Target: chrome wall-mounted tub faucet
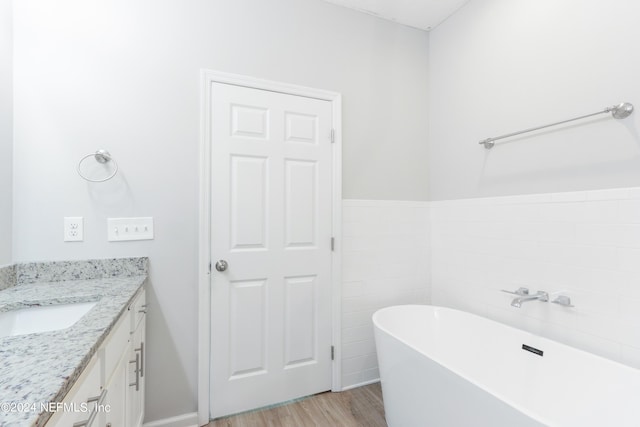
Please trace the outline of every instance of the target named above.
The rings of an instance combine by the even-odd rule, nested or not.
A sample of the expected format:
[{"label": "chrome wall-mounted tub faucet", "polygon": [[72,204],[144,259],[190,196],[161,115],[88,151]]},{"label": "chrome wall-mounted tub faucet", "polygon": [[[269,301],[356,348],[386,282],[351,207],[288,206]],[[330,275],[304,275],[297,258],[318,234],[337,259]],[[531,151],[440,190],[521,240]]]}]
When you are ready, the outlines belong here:
[{"label": "chrome wall-mounted tub faucet", "polygon": [[534,294],[525,296],[518,297],[513,299],[510,305],[517,308],[521,307],[522,303],[530,301],[538,300],[543,302],[547,302],[549,300],[549,296],[547,292],[543,291],[539,291]]},{"label": "chrome wall-mounted tub faucet", "polygon": [[527,288],[521,287],[515,291],[502,290],[502,292],[508,293],[514,295],[518,295],[518,297],[513,299],[510,305],[517,308],[520,308],[524,302],[538,300],[544,302],[549,301],[549,296],[547,292],[543,291],[538,291],[534,294],[529,294],[529,289]]}]

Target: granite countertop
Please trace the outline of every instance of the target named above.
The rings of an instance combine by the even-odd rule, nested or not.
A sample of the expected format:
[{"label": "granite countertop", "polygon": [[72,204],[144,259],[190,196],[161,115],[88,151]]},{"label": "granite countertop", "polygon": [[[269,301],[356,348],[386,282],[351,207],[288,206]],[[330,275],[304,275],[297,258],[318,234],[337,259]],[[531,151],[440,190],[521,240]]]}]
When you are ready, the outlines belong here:
[{"label": "granite countertop", "polygon": [[[0,291],[0,312],[36,306],[98,301],[93,308],[71,327],[61,330],[0,338],[0,426],[7,427],[43,426],[52,414],[40,410],[41,404],[62,401],[65,396],[122,314],[148,279],[146,274],[126,276],[45,282],[24,283]],[[19,412],[14,410],[26,404],[35,405],[35,410],[30,409]],[[7,404],[15,406],[7,412]]]}]

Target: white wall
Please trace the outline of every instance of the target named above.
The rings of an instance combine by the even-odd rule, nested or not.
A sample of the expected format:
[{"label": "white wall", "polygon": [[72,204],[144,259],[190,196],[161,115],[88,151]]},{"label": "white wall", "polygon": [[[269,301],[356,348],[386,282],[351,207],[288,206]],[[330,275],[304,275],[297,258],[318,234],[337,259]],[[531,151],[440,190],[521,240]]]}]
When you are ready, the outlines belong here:
[{"label": "white wall", "polygon": [[637,53],[640,28],[636,22],[640,14],[640,3],[633,0],[595,1],[567,0],[561,2],[550,0],[473,0],[430,33],[430,103],[429,168],[430,198],[434,200],[484,196],[597,189],[640,185],[640,115],[638,111],[623,121],[607,118],[597,118],[511,140],[488,151],[477,144],[481,139],[594,112],[619,102],[630,101],[640,108],[640,57]]},{"label": "white wall", "polygon": [[[473,0],[430,33],[430,85],[429,176],[431,207],[431,297],[433,304],[449,306],[477,313],[640,368],[640,336],[637,332],[640,272],[640,190],[640,113],[621,121],[603,116],[496,143],[491,151],[477,144],[485,138],[590,113],[626,100],[640,107],[640,58],[636,53],[640,30],[636,22],[640,12],[640,4],[631,0],[617,0],[610,2],[581,1]],[[576,308],[567,308],[531,301],[518,310],[508,305],[513,297],[499,291],[521,287],[570,295]]]},{"label": "white wall", "polygon": [[13,112],[13,93],[12,70],[13,65],[12,40],[12,0],[0,0],[0,266],[12,263],[11,249],[12,241],[12,188]]},{"label": "white wall", "polygon": [[[199,70],[209,68],[341,92],[343,96],[344,142],[344,196],[353,198],[426,200],[426,165],[427,34],[316,0],[199,0],[158,2],[149,0],[83,1],[21,0],[14,5],[15,69],[14,257],[17,261],[76,259],[129,256],[150,256],[150,290],[147,421],[196,411],[197,374],[197,222],[199,115]],[[107,243],[106,238],[106,216],[155,216],[156,240],[147,242]],[[117,177],[105,184],[87,184],[76,175],[75,168],[80,157],[99,148],[107,148],[121,166]],[[85,216],[85,242],[64,244],[62,240],[63,216]]]},{"label": "white wall", "polygon": [[[448,306],[479,314],[582,349],[640,368],[640,311],[640,188],[618,189],[431,202],[432,303]],[[529,288],[531,293],[540,290],[549,292],[552,300],[559,294],[568,295],[575,307],[571,308],[535,301],[524,303],[520,309],[509,306],[514,295],[502,293],[500,289],[515,290],[521,286]]]},{"label": "white wall", "polygon": [[429,258],[428,245],[429,208],[427,202],[344,200],[343,205],[343,284],[342,321],[342,387],[348,388],[377,380],[379,376],[373,331],[372,316],[375,311],[381,308],[398,304],[424,304],[429,302]]}]

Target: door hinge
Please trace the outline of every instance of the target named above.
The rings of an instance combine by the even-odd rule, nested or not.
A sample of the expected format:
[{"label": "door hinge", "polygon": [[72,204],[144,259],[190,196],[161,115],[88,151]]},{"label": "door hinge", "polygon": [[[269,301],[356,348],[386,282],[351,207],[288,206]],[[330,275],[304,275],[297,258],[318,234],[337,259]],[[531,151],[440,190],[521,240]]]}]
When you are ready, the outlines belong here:
[{"label": "door hinge", "polygon": [[335,358],[335,348],[332,344],[331,349],[331,360],[333,361]]},{"label": "door hinge", "polygon": [[331,251],[334,251],[335,249],[335,238],[333,237],[331,237]]},{"label": "door hinge", "polygon": [[331,136],[330,134],[331,139],[331,143],[335,143],[335,130],[333,129],[331,129]]}]

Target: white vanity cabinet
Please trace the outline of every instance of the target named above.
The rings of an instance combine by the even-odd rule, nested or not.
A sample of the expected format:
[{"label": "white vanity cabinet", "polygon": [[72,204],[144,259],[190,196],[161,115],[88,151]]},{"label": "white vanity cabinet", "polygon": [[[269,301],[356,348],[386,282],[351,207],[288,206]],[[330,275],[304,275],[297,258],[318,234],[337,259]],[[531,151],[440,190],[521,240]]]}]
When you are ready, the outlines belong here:
[{"label": "white vanity cabinet", "polygon": [[[143,289],[125,311],[67,395],[58,409],[47,423],[45,427],[141,427],[144,415],[144,379],[146,375],[144,339],[145,340],[146,315],[145,291]],[[75,411],[82,406],[87,407],[87,411]]]}]

